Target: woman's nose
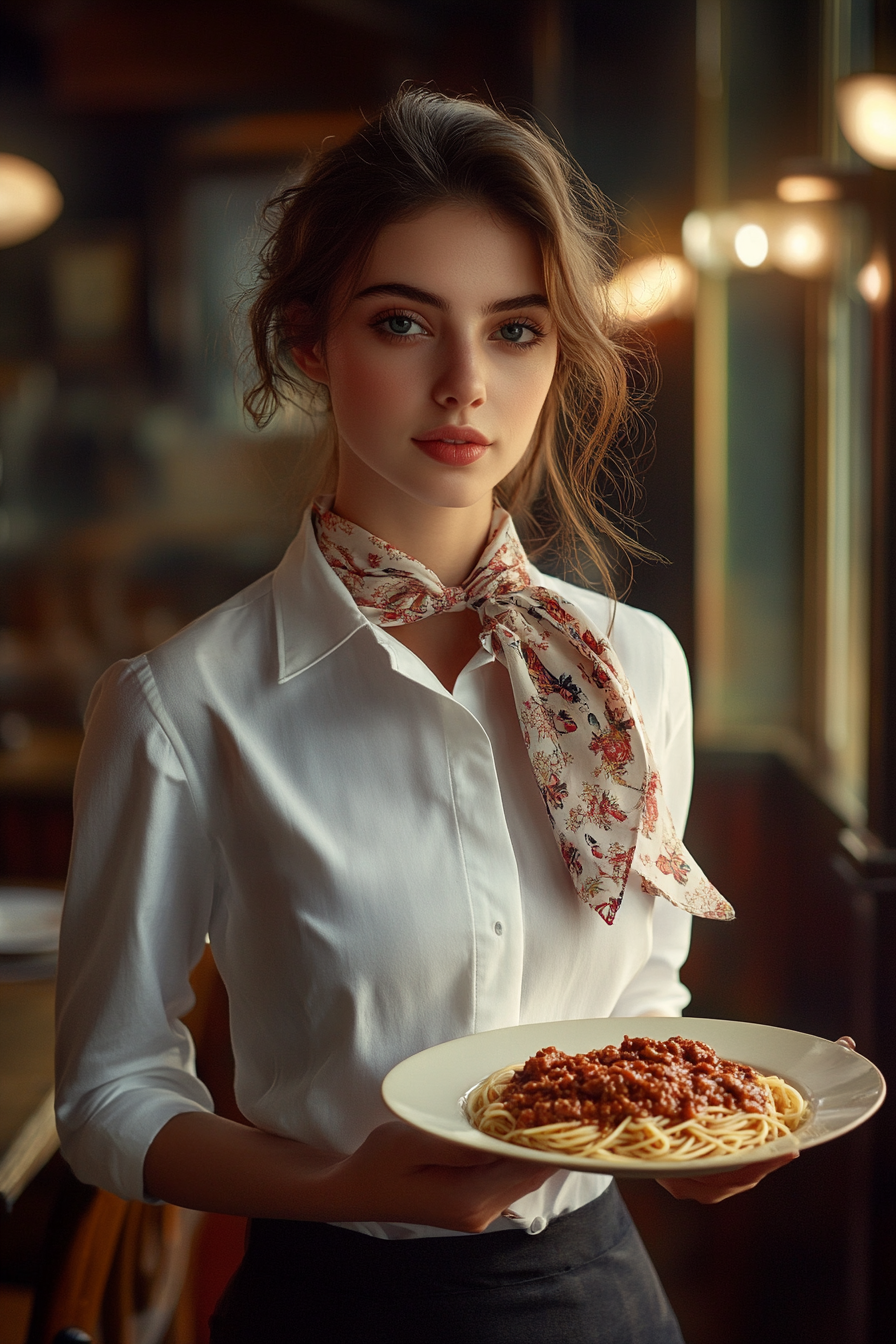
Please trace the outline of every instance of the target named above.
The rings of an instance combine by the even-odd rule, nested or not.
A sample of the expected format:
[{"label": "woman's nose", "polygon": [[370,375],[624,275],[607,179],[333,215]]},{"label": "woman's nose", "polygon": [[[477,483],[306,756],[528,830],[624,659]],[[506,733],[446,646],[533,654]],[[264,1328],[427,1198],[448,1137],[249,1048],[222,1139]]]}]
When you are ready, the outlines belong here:
[{"label": "woman's nose", "polygon": [[460,340],[445,346],[440,364],[435,377],[432,392],[433,399],[440,405],[446,408],[478,407],[485,402],[487,393],[483,360],[474,343]]}]

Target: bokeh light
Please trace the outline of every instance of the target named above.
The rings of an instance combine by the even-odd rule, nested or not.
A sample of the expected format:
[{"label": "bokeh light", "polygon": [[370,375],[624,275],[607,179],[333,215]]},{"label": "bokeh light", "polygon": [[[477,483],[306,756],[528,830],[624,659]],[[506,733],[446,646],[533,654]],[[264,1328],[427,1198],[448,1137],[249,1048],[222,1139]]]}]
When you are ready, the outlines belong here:
[{"label": "bokeh light", "polygon": [[734,250],[739,261],[748,268],[757,268],[766,260],[769,250],[769,240],[767,232],[761,225],[754,223],[746,223],[739,228],[734,237]]},{"label": "bokeh light", "polygon": [[699,269],[705,269],[711,266],[715,259],[713,243],[713,229],[711,217],[703,211],[695,210],[687,215],[682,226],[682,243],[686,258]]},{"label": "bokeh light", "polygon": [[882,253],[874,255],[861,269],[856,280],[856,285],[860,294],[871,307],[882,307],[889,298],[891,290],[891,276],[890,269],[886,256]]},{"label": "bokeh light", "polygon": [[30,160],[12,154],[0,154],[0,246],[9,246],[28,240],[45,230],[60,214],[63,203],[62,196],[54,179],[46,170]]},{"label": "bokeh light", "polygon": [[630,261],[621,268],[610,287],[609,297],[611,306],[620,320],[630,325],[662,321],[674,317],[688,316],[693,310],[695,279],[692,267],[684,257],[667,254],[653,254]]},{"label": "bokeh light", "polygon": [[800,203],[836,200],[842,198],[842,189],[840,183],[832,177],[810,174],[790,174],[780,179],[776,188],[778,199],[790,203]]},{"label": "bokeh light", "polygon": [[775,262],[780,269],[798,275],[816,274],[827,265],[829,257],[829,242],[825,232],[816,222],[798,221],[788,225],[781,231],[775,250]]},{"label": "bokeh light", "polygon": [[851,75],[837,85],[837,111],[843,135],[857,153],[874,165],[886,168],[896,168],[896,74],[870,74]]}]

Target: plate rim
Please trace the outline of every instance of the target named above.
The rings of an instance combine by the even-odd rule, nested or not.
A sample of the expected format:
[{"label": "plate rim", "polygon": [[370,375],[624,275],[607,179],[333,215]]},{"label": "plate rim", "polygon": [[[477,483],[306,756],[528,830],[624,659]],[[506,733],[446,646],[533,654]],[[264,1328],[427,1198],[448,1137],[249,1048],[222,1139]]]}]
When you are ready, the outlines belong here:
[{"label": "plate rim", "polygon": [[[566,1170],[632,1178],[663,1178],[672,1175],[700,1175],[742,1168],[752,1161],[767,1161],[787,1153],[816,1147],[852,1132],[878,1112],[887,1095],[886,1079],[876,1064],[856,1050],[849,1053],[870,1070],[869,1081],[877,1088],[873,1100],[857,1115],[835,1129],[798,1139],[799,1131],[762,1146],[761,1156],[747,1160],[726,1155],[687,1162],[648,1161],[633,1159],[571,1159],[559,1154],[512,1146],[469,1126],[469,1134],[460,1130],[456,1136],[418,1122],[395,1101],[394,1090],[397,1081],[421,1057],[459,1049],[465,1042],[520,1031],[546,1031],[572,1025],[619,1023],[620,1034],[641,1034],[664,1040],[655,1030],[660,1023],[671,1025],[667,1035],[687,1035],[698,1036],[698,1024],[711,1027],[756,1029],[834,1048],[838,1041],[785,1027],[739,1020],[701,1017],[663,1018],[652,1017],[600,1018],[593,1017],[515,1024],[457,1037],[420,1050],[398,1062],[385,1076],[380,1087],[383,1100],[390,1112],[413,1127],[451,1142],[508,1157],[508,1147],[521,1160],[548,1164]],[[471,1082],[455,1103],[460,1110],[465,1096],[482,1079]],[[641,1031],[631,1029],[638,1023]]]}]

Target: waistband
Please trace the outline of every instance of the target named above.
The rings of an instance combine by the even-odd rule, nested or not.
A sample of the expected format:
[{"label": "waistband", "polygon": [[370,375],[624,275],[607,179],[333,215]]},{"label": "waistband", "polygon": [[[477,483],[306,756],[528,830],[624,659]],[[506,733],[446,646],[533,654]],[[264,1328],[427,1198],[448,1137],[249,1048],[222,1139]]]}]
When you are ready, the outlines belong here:
[{"label": "waistband", "polygon": [[492,1286],[497,1279],[506,1285],[559,1275],[601,1257],[631,1231],[631,1218],[614,1184],[594,1201],[552,1221],[538,1237],[514,1229],[498,1235],[481,1234],[462,1237],[385,1240],[328,1224],[283,1220],[254,1219],[249,1229],[244,1267],[259,1275],[279,1278],[300,1272],[322,1290],[338,1291],[349,1277],[355,1291],[376,1296],[385,1281],[394,1292],[397,1274],[406,1280],[405,1291],[413,1296],[459,1293]]}]

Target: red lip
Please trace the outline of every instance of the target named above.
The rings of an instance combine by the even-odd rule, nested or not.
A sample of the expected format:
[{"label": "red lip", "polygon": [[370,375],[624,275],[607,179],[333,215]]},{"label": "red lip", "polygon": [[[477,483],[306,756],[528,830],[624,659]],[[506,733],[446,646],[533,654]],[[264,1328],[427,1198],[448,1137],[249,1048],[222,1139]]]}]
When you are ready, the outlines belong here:
[{"label": "red lip", "polygon": [[483,433],[469,426],[445,425],[413,437],[413,441],[428,457],[447,465],[461,467],[469,465],[481,458],[492,443]]},{"label": "red lip", "polygon": [[461,426],[446,424],[413,437],[415,442],[421,443],[439,441],[451,444],[461,443],[478,445],[484,447],[489,447],[491,442],[481,431],[469,426]]},{"label": "red lip", "polygon": [[414,440],[417,447],[425,454],[434,460],[453,467],[465,467],[479,460],[487,450],[487,446],[469,442],[450,443],[438,439],[434,440]]}]

